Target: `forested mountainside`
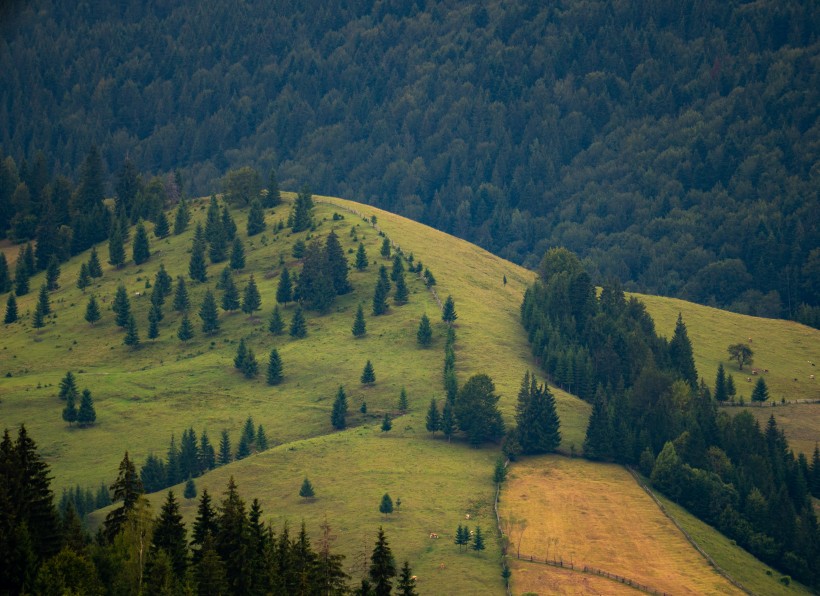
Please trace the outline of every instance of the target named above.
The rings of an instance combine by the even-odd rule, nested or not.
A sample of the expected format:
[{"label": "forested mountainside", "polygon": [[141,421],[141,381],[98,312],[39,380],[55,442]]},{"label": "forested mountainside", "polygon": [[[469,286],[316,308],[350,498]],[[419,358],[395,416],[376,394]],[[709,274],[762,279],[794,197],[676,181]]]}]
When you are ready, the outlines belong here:
[{"label": "forested mountainside", "polygon": [[[301,187],[367,201],[457,234],[516,262],[533,266],[549,246],[563,245],[584,257],[596,283],[615,277],[628,289],[677,296],[753,314],[793,317],[817,325],[820,320],[820,120],[819,50],[820,5],[809,0],[615,2],[576,0],[540,4],[518,0],[489,3],[351,0],[346,2],[167,2],[66,3],[5,1],[0,9],[0,146],[24,179],[40,149],[54,172],[76,178],[91,145],[98,145],[106,171],[114,174],[129,155],[139,171],[163,174],[177,170],[186,193],[208,193],[228,169],[250,165],[264,173],[276,168],[283,188]],[[8,228],[11,196],[8,186],[0,191],[1,227]]]}]

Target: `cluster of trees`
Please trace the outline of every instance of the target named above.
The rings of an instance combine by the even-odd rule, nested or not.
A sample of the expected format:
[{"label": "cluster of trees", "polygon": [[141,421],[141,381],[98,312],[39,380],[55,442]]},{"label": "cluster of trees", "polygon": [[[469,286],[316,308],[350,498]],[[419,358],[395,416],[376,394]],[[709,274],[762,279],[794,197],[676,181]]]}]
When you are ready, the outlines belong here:
[{"label": "cluster of trees", "polygon": [[[61,400],[65,401],[65,405],[62,411],[62,419],[70,424],[76,423],[78,427],[82,428],[93,425],[96,420],[96,412],[90,390],[85,387],[80,396],[76,383],[76,379],[72,372],[68,371],[65,376],[60,382],[58,395]],[[79,396],[80,398],[80,404],[78,408],[76,403]]]},{"label": "cluster of trees", "polygon": [[[686,326],[679,316],[671,341],[658,337],[644,307],[634,299],[626,300],[616,283],[605,285],[599,297],[595,295],[577,257],[565,249],[553,249],[546,254],[541,265],[541,279],[528,289],[522,308],[522,319],[530,335],[534,352],[550,375],[555,374],[554,362],[569,350],[589,358],[591,376],[582,375],[573,387],[594,403],[583,446],[585,457],[638,466],[653,485],[706,522],[712,524],[762,560],[814,587],[820,580],[820,536],[810,496],[820,470],[820,453],[811,466],[804,455],[795,456],[772,416],[763,432],[749,412],[732,417],[725,411],[717,412],[717,400],[703,381],[698,379]],[[729,392],[725,378],[716,377],[716,389],[725,399]]]},{"label": "cluster of trees", "polygon": [[[130,593],[275,594],[348,593],[350,578],[342,566],[344,557],[330,550],[333,535],[328,521],[323,522],[317,548],[312,545],[304,523],[293,537],[286,522],[279,532],[263,520],[263,511],[257,498],[248,507],[232,477],[218,506],[206,490],[202,492],[190,533],[182,519],[180,504],[173,492],[169,491],[156,517],[143,495],[144,489],[132,461],[126,452],[110,490],[117,507],[110,512],[93,542],[86,533],[69,499],[61,514],[54,505],[48,468],[23,426],[13,441],[7,429],[0,447],[0,495],[4,504],[0,511],[0,550],[5,564],[0,567],[0,584],[8,593],[80,593],[85,594]],[[362,571],[361,583],[353,592],[365,596],[391,593],[395,585],[397,595],[415,596],[415,579],[406,560],[399,574],[386,535],[380,527],[369,563]]]},{"label": "cluster of trees", "polygon": [[[100,144],[100,170],[119,171],[127,154],[139,170],[168,173],[147,183],[130,215],[149,219],[154,195],[180,185],[179,170],[189,192],[206,193],[229,171],[278,169],[284,185],[294,187],[307,178],[324,192],[360,198],[469,239],[509,259],[534,266],[547,246],[565,245],[587,257],[596,282],[612,277],[636,289],[680,296],[756,314],[801,316],[818,323],[820,281],[815,170],[820,84],[815,68],[820,14],[815,2],[793,0],[767,7],[712,0],[683,8],[671,0],[640,6],[573,0],[558,7],[519,0],[481,5],[304,2],[279,12],[263,2],[249,2],[240,10],[191,3],[131,5],[127,9],[71,10],[52,0],[15,5],[3,10],[5,50],[0,89],[0,144],[16,160],[16,178],[1,174],[0,227],[22,236],[49,185],[53,205],[69,205],[76,191],[64,178],[43,176],[43,171],[69,175],[80,169],[89,145]],[[262,184],[260,174],[224,177],[231,195],[246,202]],[[269,36],[260,40],[253,23],[269,22]],[[69,224],[79,239],[88,227],[79,219]]]}]

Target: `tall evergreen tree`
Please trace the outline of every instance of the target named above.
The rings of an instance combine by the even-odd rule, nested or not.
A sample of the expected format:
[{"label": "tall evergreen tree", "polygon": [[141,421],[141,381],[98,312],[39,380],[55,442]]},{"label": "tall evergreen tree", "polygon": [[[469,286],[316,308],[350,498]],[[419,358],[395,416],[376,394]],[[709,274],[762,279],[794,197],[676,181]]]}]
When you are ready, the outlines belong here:
[{"label": "tall evergreen tree", "polygon": [[362,384],[370,385],[376,383],[376,378],[374,368],[370,360],[368,359],[364,368],[360,379]]},{"label": "tall evergreen tree", "polygon": [[468,527],[463,526],[459,524],[456,531],[454,542],[459,547],[459,551],[462,551],[464,546],[468,544],[470,540],[469,530]]},{"label": "tall evergreen tree", "polygon": [[244,338],[241,338],[238,346],[237,351],[234,358],[234,367],[238,370],[242,370],[243,367],[248,354],[248,350]]},{"label": "tall evergreen tree", "polygon": [[450,325],[451,325],[458,319],[457,314],[455,310],[454,301],[452,296],[448,295],[448,296],[443,307],[442,316],[442,320]]},{"label": "tall evergreen tree", "polygon": [[103,534],[111,544],[122,528],[129,514],[135,507],[139,498],[143,493],[143,486],[134,466],[126,451],[124,457],[119,466],[118,477],[110,488],[114,503],[122,501],[122,505],[110,511],[106,517],[103,528]]},{"label": "tall evergreen tree", "polygon": [[381,246],[380,253],[383,258],[390,258],[391,254],[391,245],[389,239],[386,237],[384,237]]},{"label": "tall evergreen tree", "polygon": [[234,220],[231,214],[227,204],[224,204],[222,210],[221,220],[223,233],[227,242],[232,242],[236,237],[237,228]]},{"label": "tall evergreen tree", "polygon": [[591,415],[588,422],[583,448],[584,456],[592,460],[608,460],[612,458],[613,452],[613,431],[604,391],[600,387],[596,394]]},{"label": "tall evergreen tree", "polygon": [[388,493],[385,493],[381,499],[379,509],[380,513],[385,514],[391,514],[394,509],[394,505],[392,499]]},{"label": "tall evergreen tree", "polygon": [[117,288],[114,299],[112,303],[112,311],[116,314],[115,321],[118,327],[126,327],[131,314],[130,303],[127,292],[124,285],[120,284]]},{"label": "tall evergreen tree", "polygon": [[385,412],[382,422],[381,429],[382,432],[389,432],[392,428],[392,421],[390,417],[389,413]]},{"label": "tall evergreen tree", "polygon": [[147,334],[149,339],[156,339],[159,335],[159,323],[162,317],[161,307],[157,303],[153,303],[150,308],[148,315],[149,329]]},{"label": "tall evergreen tree", "polygon": [[188,313],[184,313],[178,329],[177,336],[181,341],[186,342],[194,337],[194,333],[193,327],[192,325],[187,314]]},{"label": "tall evergreen tree", "polygon": [[31,270],[27,267],[23,249],[21,248],[19,252],[15,267],[15,277],[14,281],[15,293],[18,296],[27,295],[30,289],[29,282],[30,275],[32,274]]},{"label": "tall evergreen tree", "polygon": [[229,268],[225,268],[223,271],[223,275],[220,279],[223,291],[221,302],[222,309],[226,311],[231,311],[238,310],[241,304],[240,302],[239,291],[234,282]]},{"label": "tall evergreen tree", "polygon": [[253,313],[261,308],[261,297],[254,279],[253,273],[251,274],[243,294],[242,307],[242,311],[246,314],[253,316]]},{"label": "tall evergreen tree", "polygon": [[211,470],[216,467],[216,454],[213,446],[210,441],[206,431],[203,430],[202,434],[200,436],[200,445],[198,451],[200,458],[200,469],[204,471]]},{"label": "tall evergreen tree", "polygon": [[448,399],[445,402],[442,411],[440,423],[440,429],[449,442],[456,430],[456,424],[452,401]]},{"label": "tall evergreen tree", "polygon": [[428,432],[436,432],[440,427],[440,415],[435,398],[431,399],[429,408],[426,417],[426,428]]},{"label": "tall evergreen tree", "polygon": [[388,279],[386,267],[382,265],[379,271],[379,277],[374,291],[373,302],[373,314],[377,316],[386,313],[388,309],[387,298],[390,288],[390,283]]},{"label": "tall evergreen tree", "polygon": [[392,267],[390,276],[390,280],[394,282],[398,281],[399,276],[403,275],[405,271],[401,255],[397,253],[393,257]]},{"label": "tall evergreen tree", "polygon": [[397,277],[396,284],[396,289],[394,297],[394,302],[398,305],[402,305],[408,302],[409,296],[409,291],[406,285],[405,276],[402,271]]},{"label": "tall evergreen tree", "polygon": [[190,300],[188,294],[185,280],[182,276],[178,276],[174,292],[174,296],[173,307],[176,312],[186,312],[190,307]]},{"label": "tall evergreen tree", "polygon": [[356,315],[352,329],[352,334],[356,337],[363,337],[366,333],[366,324],[364,316],[363,309],[360,302],[357,309]]},{"label": "tall evergreen tree", "polygon": [[11,291],[12,286],[12,282],[7,260],[4,252],[0,252],[0,294]]},{"label": "tall evergreen tree", "polygon": [[179,235],[185,232],[190,220],[190,214],[186,200],[182,198],[177,207],[175,213],[173,235]]},{"label": "tall evergreen tree", "polygon": [[228,433],[228,431],[223,429],[220,436],[219,455],[218,461],[220,466],[230,463],[232,460],[232,455],[230,439]]},{"label": "tall evergreen tree", "polygon": [[76,383],[76,377],[71,371],[67,371],[66,375],[61,380],[59,384],[59,391],[58,395],[61,400],[67,400],[70,394],[75,400],[78,395],[78,389]]},{"label": "tall evergreen tree", "polygon": [[305,499],[312,499],[315,495],[315,490],[312,484],[309,479],[305,477],[299,491],[299,496]]},{"label": "tall evergreen tree", "polygon": [[44,283],[40,288],[38,295],[37,309],[41,311],[43,315],[47,315],[51,313],[51,306],[47,287]]},{"label": "tall evergreen tree", "polygon": [[129,315],[129,317],[125,327],[126,331],[123,342],[123,344],[133,349],[139,348],[140,340],[138,330],[133,315]]},{"label": "tall evergreen tree", "polygon": [[468,440],[472,445],[477,446],[486,441],[496,440],[502,436],[504,431],[504,424],[497,407],[498,397],[495,393],[495,386],[489,376],[482,374],[472,376],[459,390],[454,405],[454,411],[457,425],[467,436]]},{"label": "tall evergreen tree", "polygon": [[156,218],[154,230],[154,234],[156,237],[161,239],[167,237],[170,233],[170,225],[167,217],[164,210],[160,209]]},{"label": "tall evergreen tree", "polygon": [[205,259],[205,251],[206,247],[205,234],[202,227],[198,222],[195,232],[192,245],[192,249],[189,264],[189,276],[193,281],[204,282],[207,280],[207,265]]},{"label": "tall evergreen tree", "polygon": [[293,300],[293,291],[291,278],[287,267],[283,267],[277,289],[276,298],[277,302],[281,304],[285,304]]},{"label": "tall evergreen tree", "polygon": [[267,188],[267,193],[264,197],[264,208],[272,208],[278,206],[281,202],[281,196],[275,168],[271,168],[269,172]]},{"label": "tall evergreen tree", "polygon": [[304,338],[307,334],[307,326],[301,306],[298,303],[293,315],[289,331],[290,336],[294,338]]},{"label": "tall evergreen tree", "polygon": [[346,418],[348,406],[346,395],[342,386],[339,387],[332,409],[331,422],[333,427],[338,430],[342,430],[346,428]]},{"label": "tall evergreen tree", "polygon": [[6,307],[4,319],[4,324],[10,324],[16,322],[18,319],[18,309],[16,301],[15,294],[10,292],[6,302]]},{"label": "tall evergreen tree", "polygon": [[311,193],[307,187],[303,187],[299,192],[296,199],[293,213],[292,214],[292,232],[297,233],[310,229],[312,226],[312,216],[313,202]]},{"label": "tall evergreen tree", "polygon": [[75,398],[76,392],[74,393],[68,393],[66,397],[66,404],[62,412],[62,419],[70,424],[76,422],[78,413],[76,405]]},{"label": "tall evergreen tree", "polygon": [[45,315],[43,311],[41,303],[40,304],[39,300],[32,315],[32,327],[36,329],[44,328],[45,324]]},{"label": "tall evergreen tree", "polygon": [[88,267],[86,263],[82,263],[80,269],[78,277],[76,284],[77,288],[84,291],[91,283],[91,278],[89,274]]},{"label": "tall evergreen tree", "polygon": [[378,533],[377,541],[371,556],[371,564],[369,570],[369,576],[374,585],[374,594],[377,596],[387,596],[391,593],[392,585],[391,579],[397,575],[395,563],[392,553],[382,527],[380,527]]},{"label": "tall evergreen tree", "polygon": [[357,251],[356,255],[355,266],[357,270],[362,271],[366,269],[368,265],[368,259],[364,245],[362,242],[360,242]]},{"label": "tall evergreen tree", "polygon": [[769,398],[769,393],[766,382],[763,377],[759,377],[756,383],[751,396],[751,401],[756,402],[766,402]]},{"label": "tall evergreen tree", "polygon": [[165,269],[164,263],[160,263],[159,268],[155,276],[154,287],[154,291],[158,292],[158,296],[162,298],[162,304],[164,304],[164,298],[172,294],[173,292],[172,279]]},{"label": "tall evergreen tree", "polygon": [[202,328],[204,333],[208,334],[212,334],[219,330],[219,325],[218,314],[216,301],[212,292],[208,288],[199,311],[199,316],[202,321]]},{"label": "tall evergreen tree", "polygon": [[254,378],[258,375],[258,363],[255,356],[253,350],[249,348],[241,370],[244,376],[249,379]]},{"label": "tall evergreen tree", "polygon": [[[59,261],[56,255],[52,255],[49,260],[46,270],[46,286],[49,291],[54,291],[59,288],[58,281],[61,273]],[[0,283],[2,283],[1,279]]]},{"label": "tall evergreen tree", "polygon": [[327,265],[328,266],[334,289],[337,295],[341,295],[349,293],[353,289],[348,279],[348,274],[349,266],[343,250],[335,231],[331,231],[326,240],[325,250]]},{"label": "tall evergreen tree", "polygon": [[486,548],[485,545],[483,535],[480,526],[476,526],[473,537],[473,542],[471,548],[478,553]]},{"label": "tall evergreen tree", "polygon": [[257,198],[251,202],[247,223],[247,235],[250,237],[260,233],[265,229],[264,211],[259,200]]},{"label": "tall evergreen tree", "polygon": [[88,270],[88,274],[93,278],[97,278],[102,277],[103,273],[96,248],[96,246],[92,246],[87,266]]},{"label": "tall evergreen tree", "polygon": [[[529,372],[525,375],[519,395],[519,399],[516,409],[516,417],[518,440],[524,454],[537,454],[553,452],[560,444],[560,423],[556,412],[554,397],[546,386],[538,384],[534,375],[530,377]],[[525,386],[529,379],[529,388]]]},{"label": "tall evergreen tree", "polygon": [[697,387],[697,372],[695,366],[692,347],[681,313],[679,313],[674,333],[669,345],[669,349],[670,359],[674,368],[678,373],[682,379],[686,381],[693,389]]},{"label": "tall evergreen tree", "polygon": [[199,449],[196,434],[193,428],[190,427],[182,433],[180,445],[179,458],[180,476],[183,478],[199,476],[201,470]]},{"label": "tall evergreen tree", "polygon": [[93,425],[96,420],[96,414],[90,390],[84,389],[82,393],[81,401],[76,420],[79,426],[82,427]]},{"label": "tall evergreen tree", "polygon": [[326,254],[317,238],[308,244],[305,252],[302,270],[299,276],[297,287],[297,294],[299,299],[308,308],[322,312],[326,312],[334,301],[336,294]]},{"label": "tall evergreen tree", "polygon": [[425,347],[429,346],[432,340],[432,330],[429,319],[424,312],[420,321],[417,333],[417,342],[420,346]]},{"label": "tall evergreen tree", "polygon": [[250,582],[248,567],[249,556],[248,547],[248,522],[244,500],[239,495],[233,477],[231,477],[223,500],[218,512],[218,521],[215,542],[216,551],[225,563],[226,575],[229,588],[232,593],[247,594]]},{"label": "tall evergreen tree", "polygon": [[112,228],[109,238],[108,251],[109,249],[109,258],[108,262],[116,268],[119,269],[125,264],[125,254],[124,241],[119,226],[114,225]]},{"label": "tall evergreen tree", "polygon": [[400,392],[398,403],[398,407],[399,411],[403,412],[407,411],[409,406],[408,401],[408,397],[406,389],[404,386],[402,386]]},{"label": "tall evergreen tree", "polygon": [[259,424],[257,430],[255,439],[255,443],[257,451],[263,451],[268,449],[269,445],[267,437],[264,429],[262,425],[263,424]]},{"label": "tall evergreen tree", "polygon": [[280,384],[283,378],[282,361],[276,348],[273,348],[270,353],[267,374],[267,383],[270,385],[276,385]]},{"label": "tall evergreen tree", "polygon": [[115,205],[115,211],[125,213],[126,216],[130,216],[134,207],[138,195],[141,189],[141,183],[138,171],[133,161],[127,156],[117,175]]},{"label": "tall evergreen tree", "polygon": [[268,328],[271,333],[275,335],[280,335],[284,332],[285,324],[280,311],[278,304],[275,305],[270,319]]},{"label": "tall evergreen tree", "polygon": [[244,248],[241,240],[237,235],[233,241],[230,258],[230,268],[234,270],[243,270],[246,264]]},{"label": "tall evergreen tree", "polygon": [[727,401],[729,396],[728,395],[725,370],[722,362],[720,362],[718,368],[716,375],[714,395],[716,402],[721,403]]}]

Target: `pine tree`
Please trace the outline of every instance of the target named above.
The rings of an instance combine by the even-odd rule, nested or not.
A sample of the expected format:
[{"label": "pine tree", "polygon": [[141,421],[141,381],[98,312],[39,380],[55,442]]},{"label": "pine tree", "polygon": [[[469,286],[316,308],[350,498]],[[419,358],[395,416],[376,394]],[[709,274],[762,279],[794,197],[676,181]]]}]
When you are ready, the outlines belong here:
[{"label": "pine tree", "polygon": [[230,212],[227,204],[223,205],[221,218],[222,228],[226,241],[231,242],[236,238],[237,227]]},{"label": "pine tree", "polygon": [[296,199],[292,216],[292,232],[297,233],[310,229],[312,226],[312,214],[313,202],[311,192],[304,186],[299,192]]},{"label": "pine tree", "polygon": [[91,278],[97,278],[102,277],[103,273],[102,269],[97,252],[96,247],[92,247],[87,267],[87,271]]},{"label": "pine tree", "polygon": [[234,270],[243,270],[246,264],[244,248],[241,240],[238,236],[234,238],[231,251],[230,262],[230,268]]},{"label": "pine tree", "polygon": [[114,299],[112,303],[112,309],[116,316],[115,319],[117,326],[124,327],[128,324],[129,318],[131,314],[130,303],[127,292],[124,285],[120,284],[117,288]]},{"label": "pine tree", "polygon": [[159,268],[155,276],[154,289],[162,299],[162,303],[164,304],[164,298],[172,294],[173,293],[172,280],[171,276],[167,272],[165,268],[164,263],[160,263]]},{"label": "pine tree", "polygon": [[466,434],[469,441],[472,445],[477,446],[486,441],[496,440],[504,434],[504,424],[497,406],[499,397],[495,393],[495,387],[490,377],[483,374],[478,374],[470,378],[459,390],[454,405],[455,418],[459,429]]},{"label": "pine tree", "polygon": [[91,278],[86,263],[82,263],[76,284],[77,288],[83,290],[89,286],[91,282]]},{"label": "pine tree", "polygon": [[332,408],[331,421],[333,427],[338,430],[343,430],[346,426],[346,418],[348,406],[346,395],[342,385],[339,388]]},{"label": "pine tree", "polygon": [[390,275],[390,280],[394,282],[398,281],[399,276],[403,275],[405,271],[401,255],[397,253],[393,256],[392,267]]},{"label": "pine tree", "polygon": [[343,250],[335,231],[331,231],[326,240],[325,251],[326,259],[335,292],[338,295],[348,294],[353,289],[348,279],[348,272],[349,266]]},{"label": "pine tree", "polygon": [[405,276],[402,271],[398,276],[396,282],[396,289],[394,298],[394,302],[398,305],[402,305],[408,302],[409,297],[409,293],[408,289],[406,285]]},{"label": "pine tree", "polygon": [[453,411],[452,400],[445,400],[440,421],[440,429],[449,442],[456,429],[455,419]]},{"label": "pine tree", "polygon": [[383,432],[389,432],[392,428],[392,422],[389,413],[385,413],[382,421],[381,430]]},{"label": "pine tree", "polygon": [[318,240],[312,240],[306,248],[302,270],[299,276],[296,292],[298,299],[308,308],[322,312],[327,311],[335,298],[336,294],[326,253]]},{"label": "pine tree", "polygon": [[174,292],[174,296],[173,307],[176,312],[186,312],[190,307],[190,301],[187,290],[186,282],[182,276],[178,276]]},{"label": "pine tree", "polygon": [[306,500],[313,499],[315,495],[315,491],[313,486],[309,479],[305,477],[299,491],[299,496]]},{"label": "pine tree", "polygon": [[372,385],[376,382],[376,378],[373,365],[369,359],[368,359],[364,368],[360,379],[362,384]]},{"label": "pine tree", "polygon": [[[560,423],[556,412],[554,397],[545,385],[538,385],[535,376],[530,377],[528,372],[524,378],[516,410],[516,418],[518,439],[524,454],[539,454],[552,452],[561,444]],[[529,388],[524,386],[529,379]]]},{"label": "pine tree", "polygon": [[583,446],[584,456],[593,460],[607,460],[613,457],[613,429],[609,414],[606,398],[603,391],[600,387],[596,394],[591,415],[589,419]]},{"label": "pine tree", "polygon": [[266,225],[264,219],[264,211],[259,200],[253,200],[251,203],[247,223],[247,235],[250,237],[262,232],[265,228]]},{"label": "pine tree", "polygon": [[366,269],[368,265],[368,260],[364,244],[360,242],[357,251],[356,255],[355,266],[357,270],[362,271]]},{"label": "pine tree", "polygon": [[381,256],[384,258],[390,258],[391,254],[391,245],[389,239],[384,236],[380,251]]},{"label": "pine tree", "polygon": [[198,223],[196,228],[192,245],[192,249],[189,264],[189,276],[193,281],[204,282],[207,280],[207,267],[205,259],[205,250],[206,246],[205,235],[201,225]]},{"label": "pine tree", "polygon": [[271,168],[269,172],[267,188],[267,192],[264,198],[264,208],[272,208],[278,206],[281,202],[281,197],[275,168]]},{"label": "pine tree", "polygon": [[83,389],[82,394],[81,401],[76,420],[79,426],[83,427],[91,425],[96,421],[96,414],[91,393],[88,389]]},{"label": "pine tree", "polygon": [[820,498],[820,448],[816,442],[813,453],[810,471],[810,493],[816,498]]},{"label": "pine tree", "polygon": [[230,463],[232,460],[230,439],[228,433],[228,431],[223,429],[221,435],[219,449],[219,457],[218,459],[219,465],[224,465]]},{"label": "pine tree", "polygon": [[373,302],[373,314],[378,316],[383,314],[388,311],[387,298],[390,288],[390,283],[387,277],[387,272],[386,267],[382,265],[379,271],[379,278],[374,291]]},{"label": "pine tree", "polygon": [[127,450],[124,457],[119,466],[118,476],[115,482],[110,486],[113,502],[118,502],[122,501],[122,505],[109,512],[104,522],[103,533],[110,544],[122,528],[129,514],[135,507],[139,498],[143,493],[143,487],[133,462],[129,459]]},{"label": "pine tree", "polygon": [[247,458],[251,453],[251,449],[250,444],[248,440],[245,435],[241,435],[239,443],[237,448],[236,459],[238,461]]},{"label": "pine tree", "polygon": [[726,380],[726,391],[728,396],[730,400],[733,400],[736,394],[736,387],[734,381],[733,375],[728,373]]},{"label": "pine tree", "polygon": [[70,425],[76,421],[78,413],[75,401],[76,391],[67,393],[66,398],[66,404],[62,412],[62,419]]},{"label": "pine tree", "polygon": [[21,248],[19,252],[15,268],[15,280],[14,278],[15,293],[18,297],[28,294],[30,289],[29,282],[31,271],[28,269],[24,255],[24,250]]},{"label": "pine tree", "polygon": [[185,485],[183,496],[186,499],[191,499],[196,498],[197,494],[196,484],[192,478],[188,478]]},{"label": "pine tree", "polygon": [[378,533],[377,541],[371,556],[371,564],[369,570],[369,576],[374,585],[374,594],[377,596],[386,596],[390,594],[392,587],[391,578],[395,577],[397,573],[394,559],[382,527],[380,527]]},{"label": "pine tree", "polygon": [[420,346],[425,347],[429,346],[432,340],[432,330],[429,319],[425,312],[420,321],[417,333],[417,342]]},{"label": "pine tree", "polygon": [[751,396],[751,401],[756,402],[766,402],[769,398],[769,392],[765,381],[763,377],[759,377],[756,383]]},{"label": "pine tree", "polygon": [[222,287],[223,293],[221,301],[221,306],[223,310],[228,311],[238,310],[240,307],[239,291],[234,282],[229,268],[225,268],[220,279],[220,283]]},{"label": "pine tree", "polygon": [[59,260],[57,259],[56,255],[52,255],[49,260],[46,270],[46,286],[49,291],[54,291],[59,288],[58,282],[61,271],[60,270]]},{"label": "pine tree", "polygon": [[15,294],[10,292],[6,303],[6,307],[4,321],[5,324],[10,324],[16,322],[18,318],[18,310],[16,301]]},{"label": "pine tree", "polygon": [[442,320],[450,325],[452,325],[458,318],[455,310],[454,301],[452,296],[448,295],[443,308],[442,315]]},{"label": "pine tree", "polygon": [[74,375],[71,371],[67,371],[66,375],[61,380],[59,384],[59,391],[58,395],[61,400],[67,400],[70,396],[74,401],[78,395],[78,391],[76,383],[76,379]]},{"label": "pine tree", "polygon": [[212,334],[219,330],[219,325],[218,314],[216,301],[212,292],[208,289],[205,295],[199,312],[199,316],[202,321],[202,328],[204,333],[208,334]]},{"label": "pine tree", "polygon": [[264,428],[260,423],[257,429],[255,440],[256,447],[257,451],[264,451],[268,449],[269,445]]},{"label": "pine tree", "polygon": [[293,300],[293,291],[291,278],[287,267],[283,267],[278,286],[276,296],[277,303],[285,304]]},{"label": "pine tree", "polygon": [[179,235],[185,232],[190,220],[190,213],[185,199],[183,198],[178,205],[175,212],[174,227],[173,231],[174,235]]},{"label": "pine tree", "polygon": [[283,319],[278,305],[275,305],[270,319],[268,328],[271,333],[275,335],[280,335],[284,332],[285,324]]},{"label": "pine tree", "polygon": [[307,334],[307,325],[302,310],[301,305],[297,305],[292,318],[289,332],[291,337],[296,338],[304,338]]},{"label": "pine tree", "polygon": [[249,379],[254,378],[258,375],[258,363],[252,350],[248,349],[247,355],[243,363],[242,370],[244,376]]},{"label": "pine tree", "polygon": [[123,344],[128,346],[133,349],[139,348],[140,340],[135,320],[132,314],[130,315],[126,324],[126,333],[123,342]]},{"label": "pine tree", "polygon": [[416,585],[416,580],[409,565],[409,561],[405,561],[401,569],[397,586],[397,596],[419,596],[415,589]]},{"label": "pine tree", "polygon": [[253,273],[252,273],[244,291],[242,303],[242,311],[246,314],[252,316],[255,311],[260,310],[261,306],[261,297],[254,279]]},{"label": "pine tree", "polygon": [[716,401],[720,403],[727,401],[728,397],[726,382],[725,370],[721,361],[719,364],[716,376],[714,395]]},{"label": "pine tree", "polygon": [[160,210],[157,216],[154,229],[154,235],[158,238],[164,238],[168,236],[170,232],[169,222],[164,210]]},{"label": "pine tree", "polygon": [[246,359],[248,354],[247,346],[243,337],[243,339],[240,340],[234,360],[234,367],[238,370],[242,370]]},{"label": "pine tree", "polygon": [[216,467],[216,454],[213,446],[210,442],[207,432],[204,429],[200,437],[200,445],[198,451],[200,458],[200,469],[204,471],[211,470]]},{"label": "pine tree", "polygon": [[408,411],[408,398],[406,388],[402,385],[398,402],[398,407],[399,411],[404,412]]},{"label": "pine tree", "polygon": [[686,381],[693,389],[697,387],[697,372],[695,366],[692,347],[685,324],[682,319],[681,313],[679,313],[674,333],[669,345],[669,352],[671,363],[682,379]]},{"label": "pine tree", "polygon": [[282,363],[278,352],[276,348],[273,348],[270,353],[267,374],[267,383],[270,385],[276,385],[280,384],[283,378]]},{"label": "pine tree", "polygon": [[476,528],[473,537],[473,542],[471,548],[478,553],[486,548],[480,526],[476,526]]},{"label": "pine tree", "polygon": [[380,513],[385,514],[391,514],[394,508],[392,499],[388,493],[385,493],[382,498],[380,503],[379,508]]},{"label": "pine tree", "polygon": [[366,333],[366,324],[364,316],[363,309],[361,303],[358,306],[356,315],[352,329],[352,333],[354,337],[363,337]]},{"label": "pine tree", "polygon": [[469,530],[468,527],[463,526],[459,524],[456,531],[454,543],[459,547],[459,551],[462,551],[464,546],[468,544],[470,540]]},{"label": "pine tree", "polygon": [[187,313],[185,313],[181,321],[180,325],[178,329],[177,336],[181,341],[186,342],[194,337],[194,332],[193,327],[188,317]]},{"label": "pine tree", "polygon": [[158,304],[154,303],[149,310],[148,319],[149,322],[148,339],[156,339],[159,335],[159,323],[162,318],[161,308]]},{"label": "pine tree", "polygon": [[0,294],[11,291],[12,286],[12,282],[8,265],[5,253],[0,252]]},{"label": "pine tree", "polygon": [[429,432],[436,432],[440,427],[440,415],[435,398],[432,398],[430,404],[426,418],[426,430]]},{"label": "pine tree", "polygon": [[32,327],[36,329],[44,328],[45,324],[45,315],[42,308],[41,304],[38,302],[32,315]]},{"label": "pine tree", "polygon": [[114,225],[111,231],[108,248],[109,252],[109,258],[108,262],[116,268],[119,269],[125,264],[125,251],[123,238],[119,226]]}]

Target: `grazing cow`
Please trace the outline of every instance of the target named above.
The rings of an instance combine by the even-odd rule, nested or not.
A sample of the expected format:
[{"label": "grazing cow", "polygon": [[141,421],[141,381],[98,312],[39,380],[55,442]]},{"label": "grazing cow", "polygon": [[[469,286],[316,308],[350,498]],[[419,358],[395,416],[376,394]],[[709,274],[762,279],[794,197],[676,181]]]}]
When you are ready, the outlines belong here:
[{"label": "grazing cow", "polygon": [[754,340],[750,337],[747,338],[748,342],[752,343],[753,341]]},{"label": "grazing cow", "polygon": [[752,378],[751,380],[751,377],[747,377],[746,380],[747,382],[751,382]]},{"label": "grazing cow", "polygon": [[439,537],[437,533],[433,533],[431,532],[429,537],[432,539],[438,539]]},{"label": "grazing cow", "polygon": [[471,514],[467,513],[469,514],[465,514],[465,518],[466,520],[470,520],[471,518]]},{"label": "grazing cow", "polygon": [[439,566],[439,570],[444,570],[446,567],[445,563],[441,562]]},{"label": "grazing cow", "polygon": [[142,293],[138,291],[134,293],[135,297],[139,297],[143,294]]},{"label": "grazing cow", "polygon": [[412,575],[410,579],[414,582],[418,580],[417,576],[416,575]]},{"label": "grazing cow", "polygon": [[813,374],[811,374],[809,378],[812,380],[816,379],[815,378],[815,375]]},{"label": "grazing cow", "polygon": [[474,530],[470,530],[469,532],[470,536],[474,536],[475,534]]}]

